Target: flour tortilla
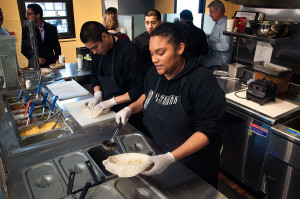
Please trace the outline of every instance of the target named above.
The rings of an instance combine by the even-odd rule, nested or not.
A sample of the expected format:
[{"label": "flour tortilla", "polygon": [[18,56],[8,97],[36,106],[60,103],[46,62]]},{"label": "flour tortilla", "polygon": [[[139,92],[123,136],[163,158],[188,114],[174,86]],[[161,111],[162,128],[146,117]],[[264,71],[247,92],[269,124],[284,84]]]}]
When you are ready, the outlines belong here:
[{"label": "flour tortilla", "polygon": [[110,109],[97,109],[99,110],[90,109],[86,106],[88,105],[83,105],[80,110],[82,115],[87,118],[91,118],[89,119],[93,118],[97,117],[97,116],[106,114],[110,112]]},{"label": "flour tortilla", "polygon": [[123,154],[122,154],[111,156],[107,159],[103,161],[103,164],[108,171],[119,176],[120,177],[131,177],[135,176],[140,173],[146,169],[153,163],[144,161],[150,156],[144,154],[136,153],[125,153]]},{"label": "flour tortilla", "polygon": [[40,68],[41,74],[43,77],[46,73],[47,74],[53,73],[51,69],[47,68]]}]

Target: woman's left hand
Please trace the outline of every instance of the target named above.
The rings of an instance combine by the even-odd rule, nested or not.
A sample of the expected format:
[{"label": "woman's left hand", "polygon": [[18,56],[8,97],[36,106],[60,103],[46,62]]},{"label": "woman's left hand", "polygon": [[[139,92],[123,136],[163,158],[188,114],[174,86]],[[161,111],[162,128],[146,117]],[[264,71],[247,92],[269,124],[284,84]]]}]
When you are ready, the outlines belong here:
[{"label": "woman's left hand", "polygon": [[147,176],[159,174],[163,172],[171,163],[175,162],[175,159],[173,155],[169,152],[168,153],[161,155],[154,156],[150,156],[145,160],[154,163],[154,166],[148,171],[144,171],[140,174],[148,175]]}]

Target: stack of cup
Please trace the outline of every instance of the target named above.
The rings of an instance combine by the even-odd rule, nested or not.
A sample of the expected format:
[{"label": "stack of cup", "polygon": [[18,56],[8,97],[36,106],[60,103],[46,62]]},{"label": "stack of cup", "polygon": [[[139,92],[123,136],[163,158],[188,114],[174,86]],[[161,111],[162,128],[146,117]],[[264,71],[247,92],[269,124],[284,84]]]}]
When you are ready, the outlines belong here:
[{"label": "stack of cup", "polygon": [[78,70],[81,71],[83,66],[83,55],[79,54],[78,55],[77,62],[78,66]]},{"label": "stack of cup", "polygon": [[31,88],[32,86],[31,80],[26,80],[25,83],[26,88]]},{"label": "stack of cup", "polygon": [[227,19],[227,27],[226,29],[228,32],[232,32],[234,29],[235,19]]},{"label": "stack of cup", "polygon": [[64,64],[65,62],[65,56],[63,55],[59,55],[59,63]]}]

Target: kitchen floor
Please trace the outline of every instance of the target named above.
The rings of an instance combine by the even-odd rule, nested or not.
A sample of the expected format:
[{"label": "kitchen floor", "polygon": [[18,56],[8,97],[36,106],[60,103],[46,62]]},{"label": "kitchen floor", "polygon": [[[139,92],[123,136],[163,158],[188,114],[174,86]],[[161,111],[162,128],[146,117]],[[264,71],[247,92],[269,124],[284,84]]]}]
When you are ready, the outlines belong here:
[{"label": "kitchen floor", "polygon": [[220,172],[219,175],[219,179],[218,190],[229,199],[255,199],[255,197],[249,193],[244,189],[231,180]]}]

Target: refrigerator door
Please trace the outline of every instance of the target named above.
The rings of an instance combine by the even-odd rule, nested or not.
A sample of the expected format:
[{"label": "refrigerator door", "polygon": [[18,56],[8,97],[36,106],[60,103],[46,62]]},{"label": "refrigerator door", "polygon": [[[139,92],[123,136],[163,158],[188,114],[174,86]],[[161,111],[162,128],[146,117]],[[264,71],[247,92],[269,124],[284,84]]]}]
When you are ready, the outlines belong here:
[{"label": "refrigerator door", "polygon": [[229,107],[226,107],[225,126],[222,137],[223,145],[223,150],[221,155],[220,166],[224,171],[242,182],[244,181],[244,177],[245,157],[248,139],[248,134],[249,124],[252,118],[233,109]]},{"label": "refrigerator door", "polygon": [[236,110],[229,107],[227,107],[226,112],[225,128],[224,128],[222,140],[223,140],[223,151],[221,155],[220,166],[224,171],[240,181],[246,185],[254,191],[257,192],[259,188],[259,184],[263,166],[263,163],[267,147],[268,141],[269,136],[270,126]]},{"label": "refrigerator door", "polygon": [[259,188],[259,184],[263,166],[263,164],[268,143],[270,130],[270,126],[257,120],[253,119],[250,123],[247,137],[248,135],[248,142],[247,144],[246,155],[244,173],[244,181],[245,185],[246,185],[256,192],[257,192]]},{"label": "refrigerator door", "polygon": [[300,171],[279,160],[271,155],[267,155],[266,158],[262,180],[261,191],[265,193],[269,197],[273,199],[286,199],[284,198],[294,199],[299,198],[300,192],[299,186],[300,180]]}]

